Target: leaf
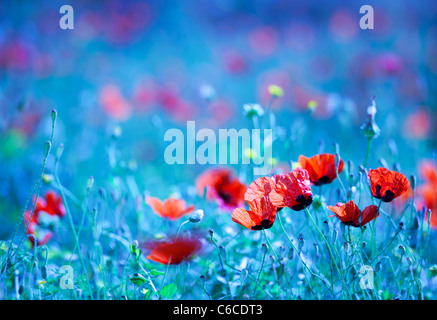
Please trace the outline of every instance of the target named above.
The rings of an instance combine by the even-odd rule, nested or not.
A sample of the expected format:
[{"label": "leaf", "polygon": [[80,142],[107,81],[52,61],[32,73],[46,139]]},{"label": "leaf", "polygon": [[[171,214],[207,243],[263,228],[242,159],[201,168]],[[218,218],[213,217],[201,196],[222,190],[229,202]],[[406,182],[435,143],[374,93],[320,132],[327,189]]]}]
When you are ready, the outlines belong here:
[{"label": "leaf", "polygon": [[160,290],[160,293],[162,297],[170,298],[176,294],[177,290],[177,286],[175,283],[171,283]]},{"label": "leaf", "polygon": [[145,277],[140,274],[135,274],[134,276],[130,278],[130,281],[134,284],[139,286],[148,281]]},{"label": "leaf", "polygon": [[143,288],[141,291],[142,294],[143,292],[144,296],[144,300],[149,300],[151,293],[152,293],[151,290]]},{"label": "leaf", "polygon": [[165,272],[160,271],[155,269],[154,269],[150,271],[149,274],[155,276],[161,275],[165,275]]}]

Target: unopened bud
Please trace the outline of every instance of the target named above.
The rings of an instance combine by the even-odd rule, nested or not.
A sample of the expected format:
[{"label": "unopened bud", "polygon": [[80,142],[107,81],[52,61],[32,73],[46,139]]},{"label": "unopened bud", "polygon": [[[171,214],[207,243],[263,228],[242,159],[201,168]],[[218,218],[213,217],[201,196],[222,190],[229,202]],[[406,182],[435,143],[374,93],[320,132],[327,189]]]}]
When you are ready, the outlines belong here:
[{"label": "unopened bud", "polygon": [[45,146],[44,157],[47,158],[50,152],[51,148],[51,143],[50,141],[46,141]]},{"label": "unopened bud", "polygon": [[323,223],[323,233],[325,237],[329,234],[329,224],[327,220],[326,219]]},{"label": "unopened bud", "polygon": [[263,243],[262,246],[263,249],[265,254],[269,251],[269,248],[267,244],[265,243]]},{"label": "unopened bud", "polygon": [[57,116],[57,110],[55,109],[54,108],[51,112],[52,126],[54,126],[56,122]]},{"label": "unopened bud", "polygon": [[200,209],[198,209],[193,212],[189,218],[189,221],[193,223],[201,222],[204,216],[204,211]]},{"label": "unopened bud", "polygon": [[56,159],[59,160],[62,155],[64,149],[64,145],[61,143],[57,149],[56,155]]},{"label": "unopened bud", "polygon": [[88,179],[87,184],[87,188],[89,191],[92,187],[94,183],[94,179],[93,176],[90,176]]}]

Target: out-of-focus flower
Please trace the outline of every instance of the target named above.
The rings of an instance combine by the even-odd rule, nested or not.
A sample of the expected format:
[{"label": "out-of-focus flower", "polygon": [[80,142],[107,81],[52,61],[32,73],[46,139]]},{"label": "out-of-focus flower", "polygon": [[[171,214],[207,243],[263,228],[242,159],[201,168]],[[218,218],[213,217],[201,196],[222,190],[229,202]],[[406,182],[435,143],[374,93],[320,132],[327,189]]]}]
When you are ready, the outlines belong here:
[{"label": "out-of-focus flower", "polygon": [[244,111],[244,115],[249,119],[251,119],[256,116],[258,117],[262,117],[264,114],[264,109],[258,104],[244,104],[243,107]]},{"label": "out-of-focus flower", "polygon": [[[361,227],[373,220],[379,215],[378,207],[374,205],[371,205],[367,207],[362,211],[357,207],[353,200],[351,200],[345,204],[341,203],[337,203],[336,206],[328,206],[328,209],[335,213],[335,214],[344,224],[353,226],[354,227]],[[329,217],[335,217],[333,215]]]},{"label": "out-of-focus flower", "polygon": [[155,261],[164,265],[170,264],[175,265],[179,264],[184,261],[188,260],[191,256],[198,252],[202,247],[202,243],[200,240],[193,238],[177,238],[162,242],[149,242],[142,245],[144,247],[152,251],[150,253],[147,257],[147,259]]},{"label": "out-of-focus flower", "polygon": [[275,187],[275,182],[270,177],[261,177],[252,182],[244,196],[249,206],[250,210],[247,210],[243,208],[238,208],[233,211],[232,216],[232,220],[237,223],[251,230],[262,230],[272,227],[276,217],[277,208],[270,199],[269,195]]},{"label": "out-of-focus flower", "polygon": [[287,174],[281,174],[273,176],[273,180],[275,181],[275,188],[270,194],[270,198],[273,204],[278,207],[288,207],[296,211],[302,210],[311,205],[313,199],[311,189],[309,176],[307,171],[298,167],[297,169]]},{"label": "out-of-focus flower", "polygon": [[163,201],[155,197],[146,196],[146,202],[153,210],[156,214],[162,217],[170,220],[174,220],[178,219],[184,215],[193,211],[195,207],[191,205],[187,207],[185,201],[181,199],[176,199],[171,197]]},{"label": "out-of-focus flower", "polygon": [[249,35],[249,44],[252,50],[257,54],[261,56],[268,56],[272,54],[277,49],[278,41],[278,36],[277,31],[272,27],[264,26],[256,29],[252,31]]},{"label": "out-of-focus flower", "polygon": [[[418,187],[417,192],[421,199],[422,203],[426,208],[427,210],[431,210],[432,214],[431,215],[430,223],[432,227],[437,228],[437,169],[432,161],[422,161],[419,166],[419,170],[421,178],[426,182]],[[424,219],[428,219],[428,215],[426,215]]]},{"label": "out-of-focus flower", "polygon": [[[45,194],[45,199],[37,197],[35,207],[32,217],[31,216],[31,210],[25,211],[24,215],[24,219],[25,227],[29,222],[29,226],[27,230],[28,235],[32,234],[36,237],[37,241],[37,245],[42,245],[47,243],[53,235],[53,233],[45,227],[45,222],[53,220],[54,217],[58,217],[63,218],[66,214],[65,208],[63,204],[62,197],[57,195],[52,191],[50,191]],[[33,237],[28,237],[32,245],[35,245]]]},{"label": "out-of-focus flower", "polygon": [[246,60],[241,53],[235,50],[228,50],[230,51],[226,51],[223,55],[224,63],[225,70],[226,70],[231,73],[235,74],[239,74],[243,73],[248,70],[248,65],[246,61]]},{"label": "out-of-focus flower", "polygon": [[334,154],[323,153],[310,158],[300,155],[298,161],[302,168],[308,172],[310,180],[313,185],[318,185],[327,184],[333,181],[337,176],[337,170],[339,175],[342,171],[344,166],[344,162],[341,158],[337,169],[336,171],[336,162]]},{"label": "out-of-focus flower", "polygon": [[159,105],[173,118],[177,121],[186,121],[194,115],[195,111],[194,107],[189,103],[180,97],[173,89],[165,87],[158,90],[157,100]]},{"label": "out-of-focus flower", "polygon": [[377,64],[380,70],[386,74],[390,74],[392,75],[397,74],[402,71],[402,63],[400,59],[396,54],[392,53],[386,53],[379,55],[377,58]]},{"label": "out-of-focus flower", "polygon": [[340,41],[345,42],[350,40],[358,34],[359,28],[358,30],[359,25],[356,17],[354,13],[347,9],[340,9],[336,11],[331,17],[329,23],[329,29],[335,39]]},{"label": "out-of-focus flower", "polygon": [[374,170],[370,168],[368,175],[371,185],[371,190],[372,194],[375,198],[380,199],[385,202],[390,202],[404,193],[409,189],[410,183],[408,179],[402,174],[398,172],[389,170],[383,167],[381,167]]},{"label": "out-of-focus flower", "polygon": [[420,110],[408,116],[407,117],[404,123],[404,135],[408,137],[420,139],[426,138],[430,131],[431,127],[431,123],[430,116],[426,110]]},{"label": "out-of-focus flower", "polygon": [[247,189],[248,188],[236,178],[232,176],[231,170],[224,168],[217,169],[210,169],[201,174],[196,180],[196,188],[200,196],[203,196],[206,188],[206,198],[212,200],[216,200],[221,208],[228,209],[233,209],[244,204],[244,195]]},{"label": "out-of-focus flower", "polygon": [[117,120],[123,121],[129,118],[131,114],[131,107],[127,100],[123,97],[118,87],[114,85],[107,85],[100,90],[99,98],[99,102],[103,109],[106,114],[113,118]]},{"label": "out-of-focus flower", "polygon": [[268,90],[271,95],[276,98],[278,97],[282,97],[284,94],[282,87],[273,84],[268,86]]}]

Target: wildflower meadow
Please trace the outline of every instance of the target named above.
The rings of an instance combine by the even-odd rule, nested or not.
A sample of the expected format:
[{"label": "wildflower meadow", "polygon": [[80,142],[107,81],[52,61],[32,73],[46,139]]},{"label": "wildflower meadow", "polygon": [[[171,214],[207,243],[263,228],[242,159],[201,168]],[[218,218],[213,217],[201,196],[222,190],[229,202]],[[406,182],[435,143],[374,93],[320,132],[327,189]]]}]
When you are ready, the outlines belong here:
[{"label": "wildflower meadow", "polygon": [[[437,8],[435,1],[283,1],[200,0],[196,1],[83,0],[67,1],[0,1],[0,300],[433,300],[437,299]],[[262,305],[251,304],[246,313],[257,315]],[[223,307],[218,314],[233,314],[244,310]],[[197,313],[182,306],[173,314]]]}]

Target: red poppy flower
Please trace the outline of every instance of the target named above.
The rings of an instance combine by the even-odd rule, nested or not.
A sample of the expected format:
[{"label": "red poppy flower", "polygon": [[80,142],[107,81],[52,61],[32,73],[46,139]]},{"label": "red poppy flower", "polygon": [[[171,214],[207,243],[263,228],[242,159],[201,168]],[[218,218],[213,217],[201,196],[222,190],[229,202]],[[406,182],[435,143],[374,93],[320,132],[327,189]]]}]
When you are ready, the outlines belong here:
[{"label": "red poppy flower", "polygon": [[200,250],[203,244],[197,239],[181,238],[176,239],[172,239],[166,242],[153,242],[144,244],[145,247],[152,250],[150,254],[146,258],[160,263],[166,265],[169,263],[172,264],[179,264],[189,258]]},{"label": "red poppy flower", "polygon": [[186,207],[186,202],[181,199],[176,199],[171,197],[163,201],[159,199],[154,197],[146,196],[146,202],[153,210],[156,214],[160,216],[171,220],[175,220],[188,213],[194,210],[195,207],[192,205]]},{"label": "red poppy flower", "polygon": [[424,161],[420,163],[419,170],[421,177],[428,182],[437,183],[437,169],[434,165],[432,161]]},{"label": "red poppy flower", "polygon": [[408,190],[410,186],[409,180],[402,174],[398,172],[389,170],[383,167],[381,167],[374,170],[370,169],[368,175],[371,185],[371,190],[372,194],[375,198],[380,199],[385,202],[390,202],[394,199],[398,197]]},{"label": "red poppy flower", "polygon": [[[53,217],[55,216],[64,217],[66,214],[65,208],[62,201],[62,197],[57,195],[52,191],[50,191],[45,194],[45,199],[41,198],[36,199],[35,209],[31,218],[31,210],[26,211],[24,214],[24,222],[26,227],[29,222],[29,226],[27,230],[27,234],[33,234],[37,239],[37,245],[41,245],[46,243],[51,238],[53,234],[49,231],[40,226],[43,213]],[[29,237],[30,240],[33,247],[34,241],[33,237]]]},{"label": "red poppy flower", "polygon": [[275,189],[270,195],[270,199],[274,205],[281,208],[284,207],[288,207],[296,211],[300,211],[309,206],[312,202],[312,194],[308,172],[300,167],[295,170],[285,175],[275,175],[273,178],[275,182]]},{"label": "red poppy flower", "polygon": [[276,218],[277,207],[271,202],[269,195],[275,187],[273,179],[266,177],[261,177],[252,182],[244,196],[245,199],[248,203],[250,210],[246,210],[243,208],[238,208],[233,211],[232,216],[233,221],[251,230],[259,230],[271,228]]},{"label": "red poppy flower", "polygon": [[[299,156],[298,162],[302,168],[308,171],[309,176],[310,180],[313,185],[318,185],[327,184],[333,181],[337,177],[336,168],[336,162],[334,154],[326,154],[322,154],[316,155],[310,158],[303,156],[304,155]],[[338,170],[337,170],[339,175],[342,172],[344,165],[343,159],[340,159]]]},{"label": "red poppy flower", "polygon": [[213,199],[218,201],[220,207],[227,209],[233,209],[244,204],[244,195],[247,189],[246,185],[242,184],[238,179],[233,177],[231,171],[225,168],[218,169],[214,169],[208,170],[201,174],[196,180],[196,187],[200,196],[204,195],[205,188],[207,188],[206,198],[210,200]]},{"label": "red poppy flower", "polygon": [[[328,206],[328,208],[335,213],[335,214],[344,224],[349,225],[356,227],[364,226],[364,225],[373,220],[379,215],[378,207],[374,205],[371,205],[367,207],[362,211],[357,207],[353,200],[351,200],[345,204],[341,203],[337,203],[336,206]],[[361,217],[361,225],[360,222],[360,215]],[[329,217],[333,217],[333,215]]]}]

